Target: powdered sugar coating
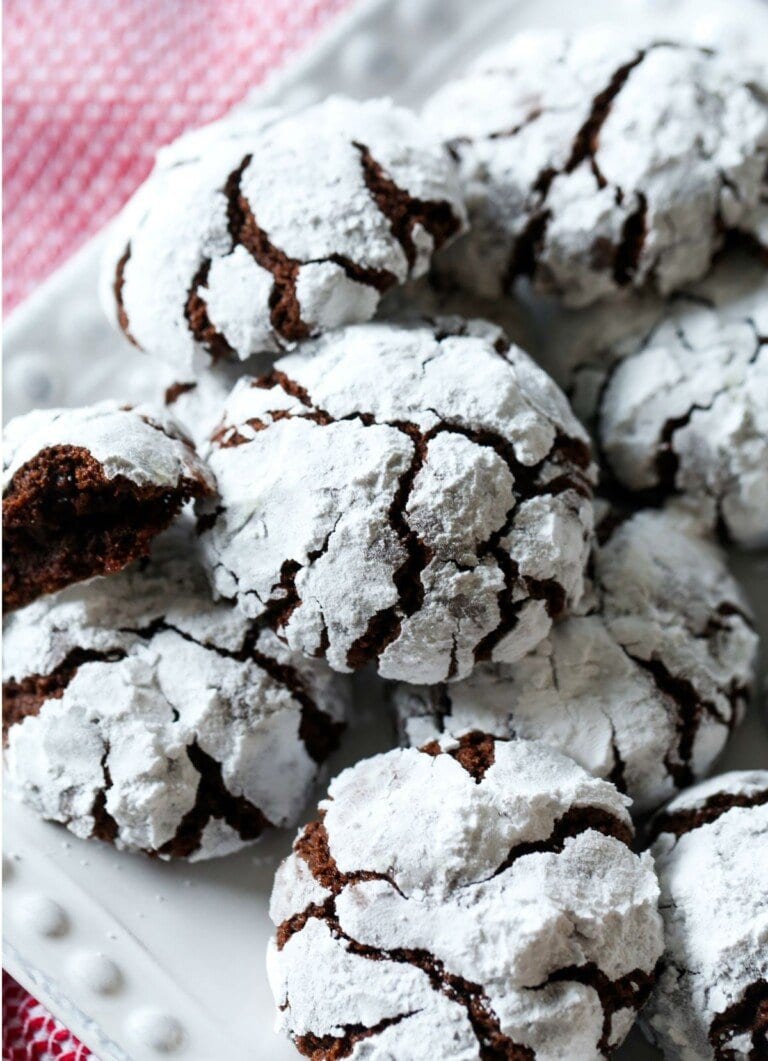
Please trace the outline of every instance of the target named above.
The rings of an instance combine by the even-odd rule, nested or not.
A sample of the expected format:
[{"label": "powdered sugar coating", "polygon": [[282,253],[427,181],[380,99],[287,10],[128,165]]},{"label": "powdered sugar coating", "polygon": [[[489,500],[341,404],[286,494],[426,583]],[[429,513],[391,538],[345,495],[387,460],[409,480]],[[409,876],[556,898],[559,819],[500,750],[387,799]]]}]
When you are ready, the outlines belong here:
[{"label": "powdered sugar coating", "polygon": [[287,348],[300,339],[373,316],[382,292],[426,271],[433,252],[463,228],[464,214],[453,164],[446,151],[413,114],[385,99],[360,103],[340,97],[335,97],[295,114],[251,111],[187,138],[160,158],[156,169],[115,224],[103,264],[102,298],[110,318],[141,348],[184,369],[197,369],[212,359],[246,359],[250,354]]},{"label": "powdered sugar coating", "polygon": [[181,488],[185,482],[202,485],[206,493],[216,488],[211,475],[171,416],[164,410],[142,405],[129,407],[110,400],[81,408],[36,410],[13,419],[7,425],[3,434],[3,492],[22,467],[51,446],[82,447],[102,466],[104,477],[111,479],[119,475],[129,479],[139,487],[152,486],[173,489]]},{"label": "powdered sugar coating", "polygon": [[220,362],[208,368],[203,369],[191,379],[178,381],[163,390],[163,400],[166,407],[181,424],[200,450],[204,451],[211,436],[220,421],[225,403],[234,385],[243,374],[257,374],[269,366],[270,360],[265,364],[262,358],[254,357],[244,365],[227,362]]},{"label": "powdered sugar coating", "polygon": [[190,528],[184,525],[159,539],[151,560],[107,579],[96,579],[38,601],[9,617],[5,627],[4,692],[8,739],[5,776],[13,794],[46,818],[66,824],[77,836],[106,838],[120,848],[198,859],[226,853],[256,839],[266,826],[295,824],[318,773],[318,765],[334,745],[345,711],[345,688],[322,662],[302,659],[286,649],[270,630],[258,630],[230,605],[213,603],[196,558]]},{"label": "powdered sugar coating", "polygon": [[349,1056],[414,1061],[423,1057],[480,1058],[491,1043],[498,1055],[523,1059],[596,1058],[622,1042],[649,988],[662,943],[656,884],[649,857],[633,855],[626,802],[609,783],[590,777],[570,760],[535,742],[458,742],[445,739],[423,750],[396,750],[359,763],[333,780],[317,821],[300,833],[292,854],[278,870],[270,910],[278,931],[267,956],[270,981],[279,1011],[278,1023],[302,1053],[321,1058],[342,1055],[333,1048],[349,1048]]},{"label": "powdered sugar coating", "polygon": [[743,593],[726,568],[724,556],[716,546],[687,532],[680,517],[672,513],[649,511],[637,514],[610,532],[607,521],[597,525],[601,543],[593,551],[592,586],[577,614],[557,625],[535,651],[514,665],[482,664],[464,681],[432,688],[397,685],[393,697],[403,742],[417,747],[445,732],[457,736],[476,729],[496,736],[539,739],[572,757],[595,776],[610,778],[633,799],[633,813],[646,813],[710,769],[744,710],[753,683],[757,638]]},{"label": "powdered sugar coating", "polygon": [[260,381],[242,380],[230,395],[208,456],[221,492],[215,511],[203,516],[203,542],[215,589],[253,616],[267,615],[291,647],[310,655],[324,654],[333,668],[344,672],[374,660],[381,676],[430,682],[467,675],[477,659],[517,660],[546,635],[553,619],[580,598],[592,522],[590,461],[586,437],[560,392],[519,348],[508,347],[500,330],[486,323],[452,320],[426,325],[371,324],[349,327],[277,362],[274,373]]},{"label": "powdered sugar coating", "polygon": [[601,448],[610,471],[630,490],[683,495],[699,502],[726,537],[745,547],[757,548],[768,543],[768,279],[764,266],[741,274],[742,287],[735,295],[731,289],[733,278],[722,270],[691,294],[668,304],[656,325],[645,333],[639,342],[623,344],[624,356],[609,375],[598,406],[597,427]]},{"label": "powdered sugar coating", "polygon": [[659,834],[652,847],[661,886],[661,909],[665,924],[666,948],[660,978],[641,1019],[645,1032],[669,1057],[687,1061],[765,1057],[768,1047],[768,884],[768,770],[726,773],[694,787],[668,804],[655,826]]},{"label": "powdered sugar coating", "polygon": [[651,40],[593,27],[579,33],[528,31],[481,57],[464,77],[445,86],[427,104],[423,116],[452,146],[459,160],[471,221],[470,234],[454,246],[445,262],[467,285],[492,295],[522,275],[531,276],[537,288],[559,294],[568,304],[581,307],[625,288],[651,286],[664,294],[705,274],[727,230],[746,230],[759,236],[768,158],[768,90],[740,53],[712,52],[687,43]]}]

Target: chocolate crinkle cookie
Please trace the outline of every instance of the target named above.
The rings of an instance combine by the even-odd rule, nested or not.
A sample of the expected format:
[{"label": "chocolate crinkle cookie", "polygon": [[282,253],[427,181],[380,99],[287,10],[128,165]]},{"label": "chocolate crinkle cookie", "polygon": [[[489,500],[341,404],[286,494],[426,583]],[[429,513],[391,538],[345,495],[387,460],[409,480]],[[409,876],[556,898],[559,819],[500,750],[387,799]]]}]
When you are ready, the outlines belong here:
[{"label": "chocolate crinkle cookie", "polygon": [[581,597],[592,522],[591,486],[593,471],[586,435],[558,389],[521,349],[509,345],[499,329],[485,323],[450,319],[427,325],[369,324],[349,327],[279,361],[268,377],[241,380],[228,400],[208,456],[221,493],[217,503],[201,506],[202,541],[216,591],[254,617],[265,617],[293,649],[325,657],[334,669],[347,672],[373,662],[383,677],[432,683],[466,676],[480,660],[516,661],[546,636],[553,622]]},{"label": "chocolate crinkle cookie", "polygon": [[225,359],[243,360],[253,353],[278,350],[342,325],[371,319],[383,292],[427,270],[433,253],[464,229],[465,215],[452,158],[419,118],[388,100],[360,102],[334,97],[297,113],[249,112],[203,130],[162,154],[152,175],[115,223],[103,264],[102,297],[109,316],[136,346],[183,369]]},{"label": "chocolate crinkle cookie", "polygon": [[483,56],[464,77],[441,88],[424,109],[424,118],[448,143],[459,162],[470,215],[470,233],[450,252],[445,264],[467,284],[489,295],[511,287],[519,277],[529,277],[537,289],[561,296],[568,304],[579,306],[646,284],[665,294],[703,275],[729,232],[744,232],[755,240],[764,235],[768,178],[768,88],[740,54],[719,53],[688,43],[633,38],[629,34],[590,29],[581,33],[527,32]]},{"label": "chocolate crinkle cookie", "polygon": [[757,1061],[768,1057],[768,770],[731,772],[702,783],[673,800],[654,821],[652,850],[661,887],[661,909],[665,924],[666,947],[657,984],[640,1021],[649,1038],[663,1050],[666,1058],[682,1061]]},{"label": "chocolate crinkle cookie", "polygon": [[38,601],[10,616],[6,623],[3,697],[6,779],[12,794],[47,819],[63,823],[79,837],[95,837],[125,849],[167,857],[201,859],[230,852],[259,837],[270,826],[296,825],[321,764],[337,745],[345,713],[346,691],[342,681],[320,661],[302,659],[289,651],[270,630],[261,629],[229,605],[212,603],[204,574],[194,558],[194,535],[184,526],[173,528],[157,542],[152,556],[111,578],[93,580]]},{"label": "chocolate crinkle cookie", "polygon": [[[669,302],[654,325],[637,340],[623,342],[611,355],[615,367],[608,371],[597,403],[596,430],[606,467],[624,488],[656,498],[679,494],[695,503],[724,540],[754,549],[768,544],[768,273],[765,268],[745,272],[736,261],[720,268],[695,290]],[[738,292],[733,291],[737,274],[741,281]]]},{"label": "chocolate crinkle cookie", "polygon": [[126,406],[108,400],[85,408],[40,410],[13,419],[3,433],[4,458],[2,515],[4,544],[3,571],[3,598],[6,609],[18,608],[44,593],[50,593],[90,576],[117,572],[132,560],[147,554],[152,539],[171,522],[188,499],[211,496],[216,488],[210,473],[173,420],[161,409]]},{"label": "chocolate crinkle cookie", "polygon": [[592,586],[576,614],[557,625],[535,651],[514,665],[483,664],[464,681],[430,687],[399,684],[392,693],[403,743],[418,746],[446,732],[456,737],[477,729],[495,736],[538,739],[567,754],[596,776],[608,778],[633,799],[633,813],[648,812],[705,773],[723,748],[734,726],[741,720],[753,683],[757,638],[746,601],[717,547],[687,531],[681,519],[670,513],[646,511],[623,520],[616,512],[608,512],[600,522],[591,564]]},{"label": "chocolate crinkle cookie", "polygon": [[497,1058],[521,1060],[608,1057],[624,1038],[650,991],[662,945],[657,885],[650,856],[632,853],[632,826],[622,797],[610,783],[593,778],[570,760],[533,741],[499,742],[478,733],[455,740],[444,738],[420,749],[395,750],[358,763],[334,779],[317,818],[298,834],[292,853],[277,872],[269,913],[278,930],[268,952],[268,974],[279,1012],[278,1023],[303,1055],[322,1061],[348,1056],[403,1060]]}]

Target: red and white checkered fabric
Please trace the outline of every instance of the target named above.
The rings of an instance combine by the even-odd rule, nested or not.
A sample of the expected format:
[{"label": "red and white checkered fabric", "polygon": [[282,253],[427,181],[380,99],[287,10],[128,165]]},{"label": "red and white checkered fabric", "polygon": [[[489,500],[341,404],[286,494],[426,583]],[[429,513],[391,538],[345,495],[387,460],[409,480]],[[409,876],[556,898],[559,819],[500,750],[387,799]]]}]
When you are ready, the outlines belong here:
[{"label": "red and white checkered fabric", "polygon": [[43,1007],[7,974],[3,974],[3,1061],[83,1061],[94,1056],[89,1051]]},{"label": "red and white checkered fabric", "polygon": [[4,0],[4,307],[10,309],[111,217],[148,172],[155,148],[187,128],[216,118],[301,45],[350,0]]},{"label": "red and white checkered fabric", "polygon": [[[187,128],[219,117],[351,0],[4,0],[4,233],[3,307],[13,307],[116,212],[149,170],[155,149]],[[80,1061],[93,1055],[10,977],[3,975],[3,1061]]]}]

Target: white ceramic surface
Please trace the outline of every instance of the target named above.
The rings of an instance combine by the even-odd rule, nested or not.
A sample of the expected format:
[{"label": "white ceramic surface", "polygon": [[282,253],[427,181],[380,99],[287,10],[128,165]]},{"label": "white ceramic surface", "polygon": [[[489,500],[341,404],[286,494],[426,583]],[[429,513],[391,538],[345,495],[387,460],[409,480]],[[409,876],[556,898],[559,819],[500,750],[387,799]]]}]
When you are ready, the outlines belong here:
[{"label": "white ceramic surface", "polygon": [[[274,867],[289,848],[291,836],[283,832],[238,855],[207,864],[169,865],[118,853],[103,844],[82,842],[9,802],[4,809],[5,967],[40,998],[103,1059],[214,1061],[291,1061],[296,1052],[272,1033],[273,1011],[262,960],[270,928],[266,910]],[[303,103],[337,90],[360,96],[385,92],[414,105],[491,41],[522,26],[587,24],[595,21],[648,22],[660,33],[685,32],[705,44],[726,38],[758,56],[768,56],[768,1],[760,0],[562,0],[363,0],[299,61],[264,88],[253,101]],[[96,270],[101,241],[98,236],[12,315],[5,332],[5,414],[9,417],[34,406],[77,404],[108,396],[134,399],[156,394],[169,380],[163,368],[136,352],[108,329],[96,301]],[[331,771],[392,744],[393,737],[376,687],[364,675],[357,678],[357,712],[345,745],[330,765]],[[722,761],[722,769],[768,766],[768,734],[764,698],[751,712]],[[768,556],[734,556],[734,569],[746,586],[768,644]],[[636,1033],[617,1055],[624,1061],[641,1061],[659,1056]],[[765,689],[765,663],[759,688]]]}]

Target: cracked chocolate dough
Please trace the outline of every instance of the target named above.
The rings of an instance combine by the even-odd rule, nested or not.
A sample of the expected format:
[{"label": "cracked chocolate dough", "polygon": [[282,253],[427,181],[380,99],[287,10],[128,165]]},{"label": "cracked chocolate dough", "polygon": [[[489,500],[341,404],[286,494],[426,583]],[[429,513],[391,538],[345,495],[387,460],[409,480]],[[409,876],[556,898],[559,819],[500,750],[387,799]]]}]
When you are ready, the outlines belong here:
[{"label": "cracked chocolate dough", "polygon": [[702,783],[674,799],[654,821],[652,850],[661,887],[660,906],[665,925],[666,948],[656,986],[640,1021],[649,1038],[664,1051],[664,1057],[681,1061],[757,1061],[768,1057],[768,770],[730,772]]},{"label": "cracked chocolate dough", "polygon": [[111,319],[136,346],[185,370],[222,359],[242,360],[255,353],[281,349],[344,324],[372,318],[383,292],[427,271],[433,253],[463,229],[465,217],[453,161],[446,150],[412,113],[385,100],[360,102],[336,96],[293,115],[256,111],[207,128],[164,151],[153,173],[114,225],[102,269],[102,299]]},{"label": "cracked chocolate dough", "polygon": [[281,1027],[303,1055],[322,1061],[348,1056],[405,1061],[477,1059],[524,1061],[607,1057],[622,1042],[649,993],[663,942],[651,856],[632,853],[632,826],[622,797],[611,783],[593,778],[570,760],[535,741],[499,741],[469,733],[457,741],[444,737],[420,749],[395,750],[358,763],[335,778],[315,820],[299,833],[290,857],[278,868],[269,911],[278,931],[268,950],[268,971]]},{"label": "cracked chocolate dough", "polygon": [[553,622],[581,597],[592,522],[590,452],[585,433],[559,390],[520,348],[509,346],[498,327],[454,318],[418,326],[375,323],[348,327],[278,361],[270,376],[241,380],[228,399],[208,457],[221,493],[217,505],[201,505],[202,540],[216,590],[254,617],[264,616],[294,650],[325,657],[334,669],[347,672],[373,661],[382,677],[431,683],[466,676],[478,660],[516,661],[546,636]]},{"label": "cracked chocolate dough", "polygon": [[698,508],[723,539],[751,549],[768,545],[768,274],[764,266],[753,272],[742,271],[738,262],[722,265],[704,283],[668,303],[653,326],[635,341],[624,341],[609,357],[616,363],[608,372],[597,402],[597,438],[607,468],[623,487],[654,499],[679,494]]},{"label": "cracked chocolate dough", "polygon": [[3,570],[3,597],[5,609],[20,607],[44,593],[50,593],[90,576],[117,572],[132,560],[147,554],[153,537],[168,526],[188,499],[211,496],[216,488],[210,473],[171,417],[164,410],[141,406],[124,406],[107,401],[77,409],[38,410],[11,420],[3,433],[4,459],[2,515],[4,543]]},{"label": "cracked chocolate dough", "polygon": [[418,747],[444,732],[457,736],[476,729],[499,737],[536,738],[571,756],[594,775],[608,778],[633,799],[633,813],[646,813],[707,772],[743,715],[753,682],[757,638],[746,601],[717,547],[687,532],[681,519],[671,513],[646,511],[621,522],[611,511],[599,522],[591,566],[592,586],[577,614],[556,625],[535,651],[514,665],[482,664],[465,681],[433,687],[397,685],[393,695],[402,742]]},{"label": "cracked chocolate dough", "polygon": [[758,240],[768,192],[768,90],[740,54],[718,53],[686,43],[642,39],[592,29],[573,35],[544,31],[523,33],[478,59],[468,74],[440,89],[423,110],[426,122],[445,139],[458,160],[470,217],[470,233],[451,249],[443,265],[480,293],[493,295],[510,288],[519,277],[529,277],[537,289],[559,295],[569,304],[579,307],[629,288],[650,286],[665,294],[703,275],[729,232],[740,231]]},{"label": "cracked chocolate dough", "polygon": [[156,544],[151,557],[108,579],[97,579],[36,602],[8,617],[5,633],[3,706],[6,741],[6,780],[12,794],[47,819],[63,823],[80,837],[97,837],[124,849],[171,857],[200,859],[228,853],[259,837],[268,826],[296,825],[321,763],[337,745],[345,712],[345,683],[320,661],[306,660],[290,652],[271,631],[260,628],[228,604],[212,605],[207,582],[194,556],[194,534],[184,525],[171,528]]}]

